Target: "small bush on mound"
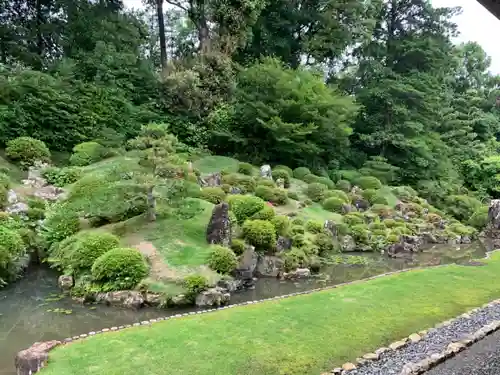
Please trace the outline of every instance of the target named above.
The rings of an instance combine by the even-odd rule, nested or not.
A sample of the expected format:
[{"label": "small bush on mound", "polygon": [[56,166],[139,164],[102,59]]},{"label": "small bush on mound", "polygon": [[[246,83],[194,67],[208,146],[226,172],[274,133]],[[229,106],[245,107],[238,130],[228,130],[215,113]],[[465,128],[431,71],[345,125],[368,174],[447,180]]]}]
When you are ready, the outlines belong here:
[{"label": "small bush on mound", "polygon": [[461,221],[467,221],[475,212],[481,208],[482,204],[478,199],[465,195],[452,195],[445,198],[446,210],[457,219]]},{"label": "small bush on mound", "polygon": [[253,245],[257,251],[263,252],[267,250],[273,249],[276,245],[276,229],[271,222],[262,220],[247,220],[244,224],[242,230],[243,236],[249,244]]},{"label": "small bush on mound", "polygon": [[392,193],[399,199],[404,202],[408,202],[415,198],[417,196],[417,192],[412,188],[408,186],[397,186],[391,188]]},{"label": "small bush on mound", "polygon": [[289,188],[290,187],[290,183],[291,177],[287,171],[283,169],[276,169],[272,171],[272,176],[275,182],[276,181],[279,179],[283,179],[285,188]]},{"label": "small bush on mound", "polygon": [[309,184],[312,183],[319,182],[317,181],[319,177],[313,174],[309,174],[309,175],[304,176],[303,181]]},{"label": "small bush on mound", "polygon": [[20,137],[8,142],[5,152],[7,157],[13,161],[18,162],[25,167],[31,165],[36,161],[41,161],[46,162],[50,161],[50,151],[43,141],[29,137]]},{"label": "small bush on mound", "polygon": [[285,170],[288,174],[290,177],[294,177],[294,175],[293,171],[290,167],[283,165],[277,165],[272,169],[275,170]]},{"label": "small bush on mound", "polygon": [[232,173],[227,175],[222,176],[222,181],[224,184],[228,184],[232,186],[240,188],[244,193],[249,193],[254,191],[256,186],[256,181],[253,177],[239,174]]},{"label": "small bush on mound", "polygon": [[4,174],[5,173],[0,173],[0,187],[4,187],[5,189],[9,189],[11,185],[11,181],[8,175]]},{"label": "small bush on mound", "polygon": [[368,228],[365,224],[359,224],[352,226],[350,229],[350,233],[353,237],[356,243],[364,244],[368,244],[370,239],[371,234]]},{"label": "small bush on mound", "polygon": [[319,221],[315,220],[308,220],[305,225],[305,229],[309,232],[314,233],[321,233],[323,230],[323,223]]},{"label": "small bush on mound", "polygon": [[44,178],[46,178],[48,183],[59,187],[63,187],[70,184],[74,183],[82,177],[82,172],[80,168],[76,167],[59,168],[57,167],[51,167],[44,170],[42,174]]},{"label": "small bush on mound", "polygon": [[286,272],[292,271],[298,268],[304,267],[308,265],[308,257],[302,249],[296,248],[292,248],[289,252],[285,253],[283,257],[284,263],[284,267]]},{"label": "small bush on mound", "polygon": [[228,197],[228,202],[232,211],[236,217],[238,223],[241,224],[248,219],[253,215],[262,210],[266,205],[265,201],[260,198],[255,196],[245,195],[233,195]]},{"label": "small bush on mound", "polygon": [[469,225],[479,230],[483,229],[487,224],[488,222],[488,206],[483,206],[472,214],[472,215],[468,221],[468,225]]},{"label": "small bush on mound", "polygon": [[250,217],[251,220],[265,220],[269,221],[273,219],[276,215],[276,214],[274,210],[271,206],[267,205],[264,208],[258,212]]},{"label": "small bush on mound", "polygon": [[235,254],[231,249],[221,246],[213,246],[208,256],[207,263],[209,267],[219,273],[224,274],[228,274],[235,269],[238,264],[237,258]]},{"label": "small bush on mound", "polygon": [[294,178],[302,180],[305,176],[311,174],[311,172],[308,168],[304,167],[299,167],[294,170],[293,171],[293,176]]},{"label": "small bush on mound", "polygon": [[115,248],[101,255],[94,263],[91,270],[93,279],[105,285],[105,290],[117,290],[132,289],[144,278],[148,275],[148,267],[144,258],[138,250],[130,248]]},{"label": "small bush on mound", "polygon": [[73,153],[69,160],[70,164],[76,166],[86,166],[99,161],[106,157],[106,148],[100,144],[96,142],[84,142],[77,145],[73,147]]},{"label": "small bush on mound", "polygon": [[190,301],[194,301],[197,295],[208,288],[209,284],[207,279],[201,275],[190,275],[185,277],[182,284],[186,291],[186,296]]},{"label": "small bush on mound", "polygon": [[245,250],[246,246],[244,241],[240,239],[236,238],[231,240],[231,244],[230,246],[232,251],[238,256],[243,254]]},{"label": "small bush on mound", "polygon": [[372,203],[378,192],[377,190],[373,189],[365,189],[367,190],[363,190],[361,194],[364,199],[371,203]]},{"label": "small bush on mound", "polygon": [[46,212],[46,217],[43,224],[43,236],[48,244],[49,245],[61,241],[75,233],[80,229],[80,223],[78,215],[75,212],[68,210],[66,205],[63,203],[54,206]]},{"label": "small bush on mound", "polygon": [[312,200],[316,202],[319,202],[323,200],[328,189],[326,185],[319,183],[312,183],[307,186],[306,193],[308,197]]},{"label": "small bush on mound", "polygon": [[351,188],[351,183],[347,180],[339,180],[336,184],[337,189],[341,190],[347,193],[350,192]]},{"label": "small bush on mound", "polygon": [[295,217],[291,222],[292,225],[303,226],[304,226],[305,223],[303,219],[299,217]]},{"label": "small bush on mound", "polygon": [[340,199],[335,197],[331,197],[323,201],[322,205],[324,209],[333,212],[341,213],[342,211],[342,207],[345,202],[344,201]]},{"label": "small bush on mound", "polygon": [[290,221],[288,217],[283,215],[279,215],[272,218],[271,222],[275,228],[277,236],[285,236],[287,233],[289,229],[290,225]]},{"label": "small bush on mound", "polygon": [[288,198],[292,199],[297,201],[300,200],[300,199],[297,193],[292,191],[288,191]]},{"label": "small bush on mound", "polygon": [[328,189],[334,189],[335,187],[335,185],[333,181],[326,177],[318,177],[315,182],[321,183],[327,186]]},{"label": "small bush on mound", "polygon": [[324,257],[334,252],[338,252],[339,248],[337,247],[333,241],[332,237],[327,234],[323,233],[320,233],[315,236],[314,241],[314,245],[318,248],[320,256]]},{"label": "small bush on mound", "polygon": [[376,195],[371,203],[373,204],[388,205],[389,203],[387,198],[381,195]]},{"label": "small bush on mound", "polygon": [[288,197],[287,190],[279,188],[276,188],[274,191],[274,197],[272,201],[271,201],[273,204],[282,206],[287,204],[288,202]]},{"label": "small bush on mound", "polygon": [[244,162],[240,162],[238,165],[238,173],[240,173],[248,176],[252,176],[253,174],[253,167],[251,164]]},{"label": "small bush on mound", "polygon": [[206,201],[210,202],[214,204],[218,204],[225,200],[226,194],[220,187],[206,187],[201,190],[200,194],[200,198]]},{"label": "small bush on mound", "polygon": [[364,216],[360,213],[356,212],[352,212],[345,215],[344,215],[343,219],[344,223],[348,225],[349,226],[353,226],[358,224],[362,224],[366,221],[365,220]]},{"label": "small bush on mound", "polygon": [[370,176],[361,176],[357,178],[353,181],[354,185],[358,186],[363,189],[374,189],[376,190],[381,188],[382,187],[382,183],[376,177]]},{"label": "small bush on mound", "polygon": [[26,256],[26,247],[21,236],[17,231],[0,225],[0,287],[1,287],[14,280],[18,277],[20,272],[21,272],[22,258]]},{"label": "small bush on mound", "polygon": [[276,188],[276,183],[272,180],[265,178],[258,178],[256,181],[257,187],[260,186],[265,186],[273,188]]},{"label": "small bush on mound", "polygon": [[255,195],[260,198],[261,198],[266,201],[272,201],[274,198],[274,192],[275,188],[270,187],[261,185],[258,185],[255,190]]},{"label": "small bush on mound", "polygon": [[346,180],[352,183],[353,183],[355,179],[359,178],[361,175],[361,173],[356,170],[341,170],[337,172],[337,177],[338,175],[337,181],[342,180]]},{"label": "small bush on mound", "polygon": [[348,194],[341,190],[330,190],[325,194],[325,198],[330,198],[334,197],[340,199],[345,203],[350,203],[350,199],[348,195]]},{"label": "small bush on mound", "polygon": [[78,273],[91,268],[96,259],[108,251],[118,247],[119,245],[119,238],[111,233],[101,232],[86,232],[85,234],[79,237],[75,244],[69,257],[70,267],[77,273]]}]

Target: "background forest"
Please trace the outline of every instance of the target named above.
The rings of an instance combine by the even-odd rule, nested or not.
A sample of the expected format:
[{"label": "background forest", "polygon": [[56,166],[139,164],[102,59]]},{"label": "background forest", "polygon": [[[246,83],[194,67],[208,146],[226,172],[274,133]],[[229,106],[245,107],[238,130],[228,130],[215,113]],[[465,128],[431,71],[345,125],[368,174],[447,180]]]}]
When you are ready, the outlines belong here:
[{"label": "background forest", "polygon": [[0,0],[0,144],[24,134],[42,140],[54,151],[68,151],[81,142],[96,140],[107,147],[116,147],[139,134],[142,125],[152,122],[168,123],[171,132],[184,144],[253,163],[283,164],[292,168],[306,167],[337,182],[351,169],[360,169],[390,185],[411,185],[438,207],[452,196],[460,196],[459,202],[500,196],[500,158],[499,151],[500,110],[495,101],[500,94],[500,77],[488,74],[489,58],[477,43],[454,45],[451,40],[457,31],[450,19],[459,9],[435,8],[426,0],[291,0],[233,0],[147,1],[143,12],[128,11],[120,0]]}]

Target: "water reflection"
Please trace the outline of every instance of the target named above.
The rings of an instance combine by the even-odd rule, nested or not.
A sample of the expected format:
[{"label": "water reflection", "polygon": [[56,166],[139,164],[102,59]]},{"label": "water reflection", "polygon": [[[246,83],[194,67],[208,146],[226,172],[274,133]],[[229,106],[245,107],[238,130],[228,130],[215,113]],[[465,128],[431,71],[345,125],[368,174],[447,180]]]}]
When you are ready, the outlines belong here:
[{"label": "water reflection", "polygon": [[[57,284],[57,274],[45,268],[35,268],[16,284],[0,291],[0,375],[14,375],[13,363],[16,352],[29,346],[36,341],[59,339],[108,327],[130,324],[144,320],[178,313],[178,310],[165,310],[143,309],[138,311],[100,306],[82,306],[66,298],[60,299]],[[420,266],[427,266],[450,263],[462,263],[484,257],[485,249],[478,243],[469,245],[453,246],[436,246],[404,259],[393,259],[377,254],[356,254],[371,259],[367,265],[332,265],[321,271],[326,278],[305,280],[298,282],[285,282],[270,278],[258,280],[255,288],[232,296],[231,302],[236,303],[249,300],[255,300],[357,280],[391,271]]]}]

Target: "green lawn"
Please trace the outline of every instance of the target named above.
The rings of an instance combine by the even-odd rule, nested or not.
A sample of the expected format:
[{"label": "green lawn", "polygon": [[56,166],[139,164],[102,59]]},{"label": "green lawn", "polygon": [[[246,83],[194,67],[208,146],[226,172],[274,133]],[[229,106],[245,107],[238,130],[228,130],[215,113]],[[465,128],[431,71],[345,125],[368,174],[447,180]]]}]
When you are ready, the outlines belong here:
[{"label": "green lawn", "polygon": [[471,308],[500,297],[500,254],[496,254],[482,267],[469,267],[454,265],[434,269],[418,270],[353,284],[335,289],[277,301],[273,301],[157,323],[150,327],[139,327],[97,336],[57,349],[51,353],[49,366],[41,371],[42,375],[86,375],[95,374],[118,375],[152,374],[201,375],[209,374],[226,375],[316,375],[407,335],[462,313]]},{"label": "green lawn", "polygon": [[218,172],[224,169],[230,170],[232,172],[237,172],[239,160],[233,158],[222,156],[208,156],[198,160],[193,163],[195,168],[199,169],[201,173],[205,174],[209,173]]}]

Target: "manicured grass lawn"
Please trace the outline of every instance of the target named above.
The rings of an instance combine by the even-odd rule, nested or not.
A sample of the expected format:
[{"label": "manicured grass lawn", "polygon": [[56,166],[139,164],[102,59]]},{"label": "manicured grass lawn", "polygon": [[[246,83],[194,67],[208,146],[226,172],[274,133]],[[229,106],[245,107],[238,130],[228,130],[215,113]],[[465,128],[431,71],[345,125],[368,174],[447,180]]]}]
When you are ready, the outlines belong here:
[{"label": "manicured grass lawn", "polygon": [[224,169],[228,169],[232,172],[237,172],[239,160],[223,156],[208,156],[198,160],[193,163],[195,168],[199,169],[201,173],[209,173],[218,172]]},{"label": "manicured grass lawn", "polygon": [[469,267],[453,265],[440,268],[414,271],[353,284],[335,289],[277,301],[268,302],[157,323],[149,327],[139,327],[94,337],[56,349],[50,356],[49,366],[41,371],[42,375],[86,375],[95,374],[118,375],[154,374],[199,375],[213,374],[222,375],[316,375],[414,332],[426,328],[500,296],[500,254],[496,254],[482,267]]}]

